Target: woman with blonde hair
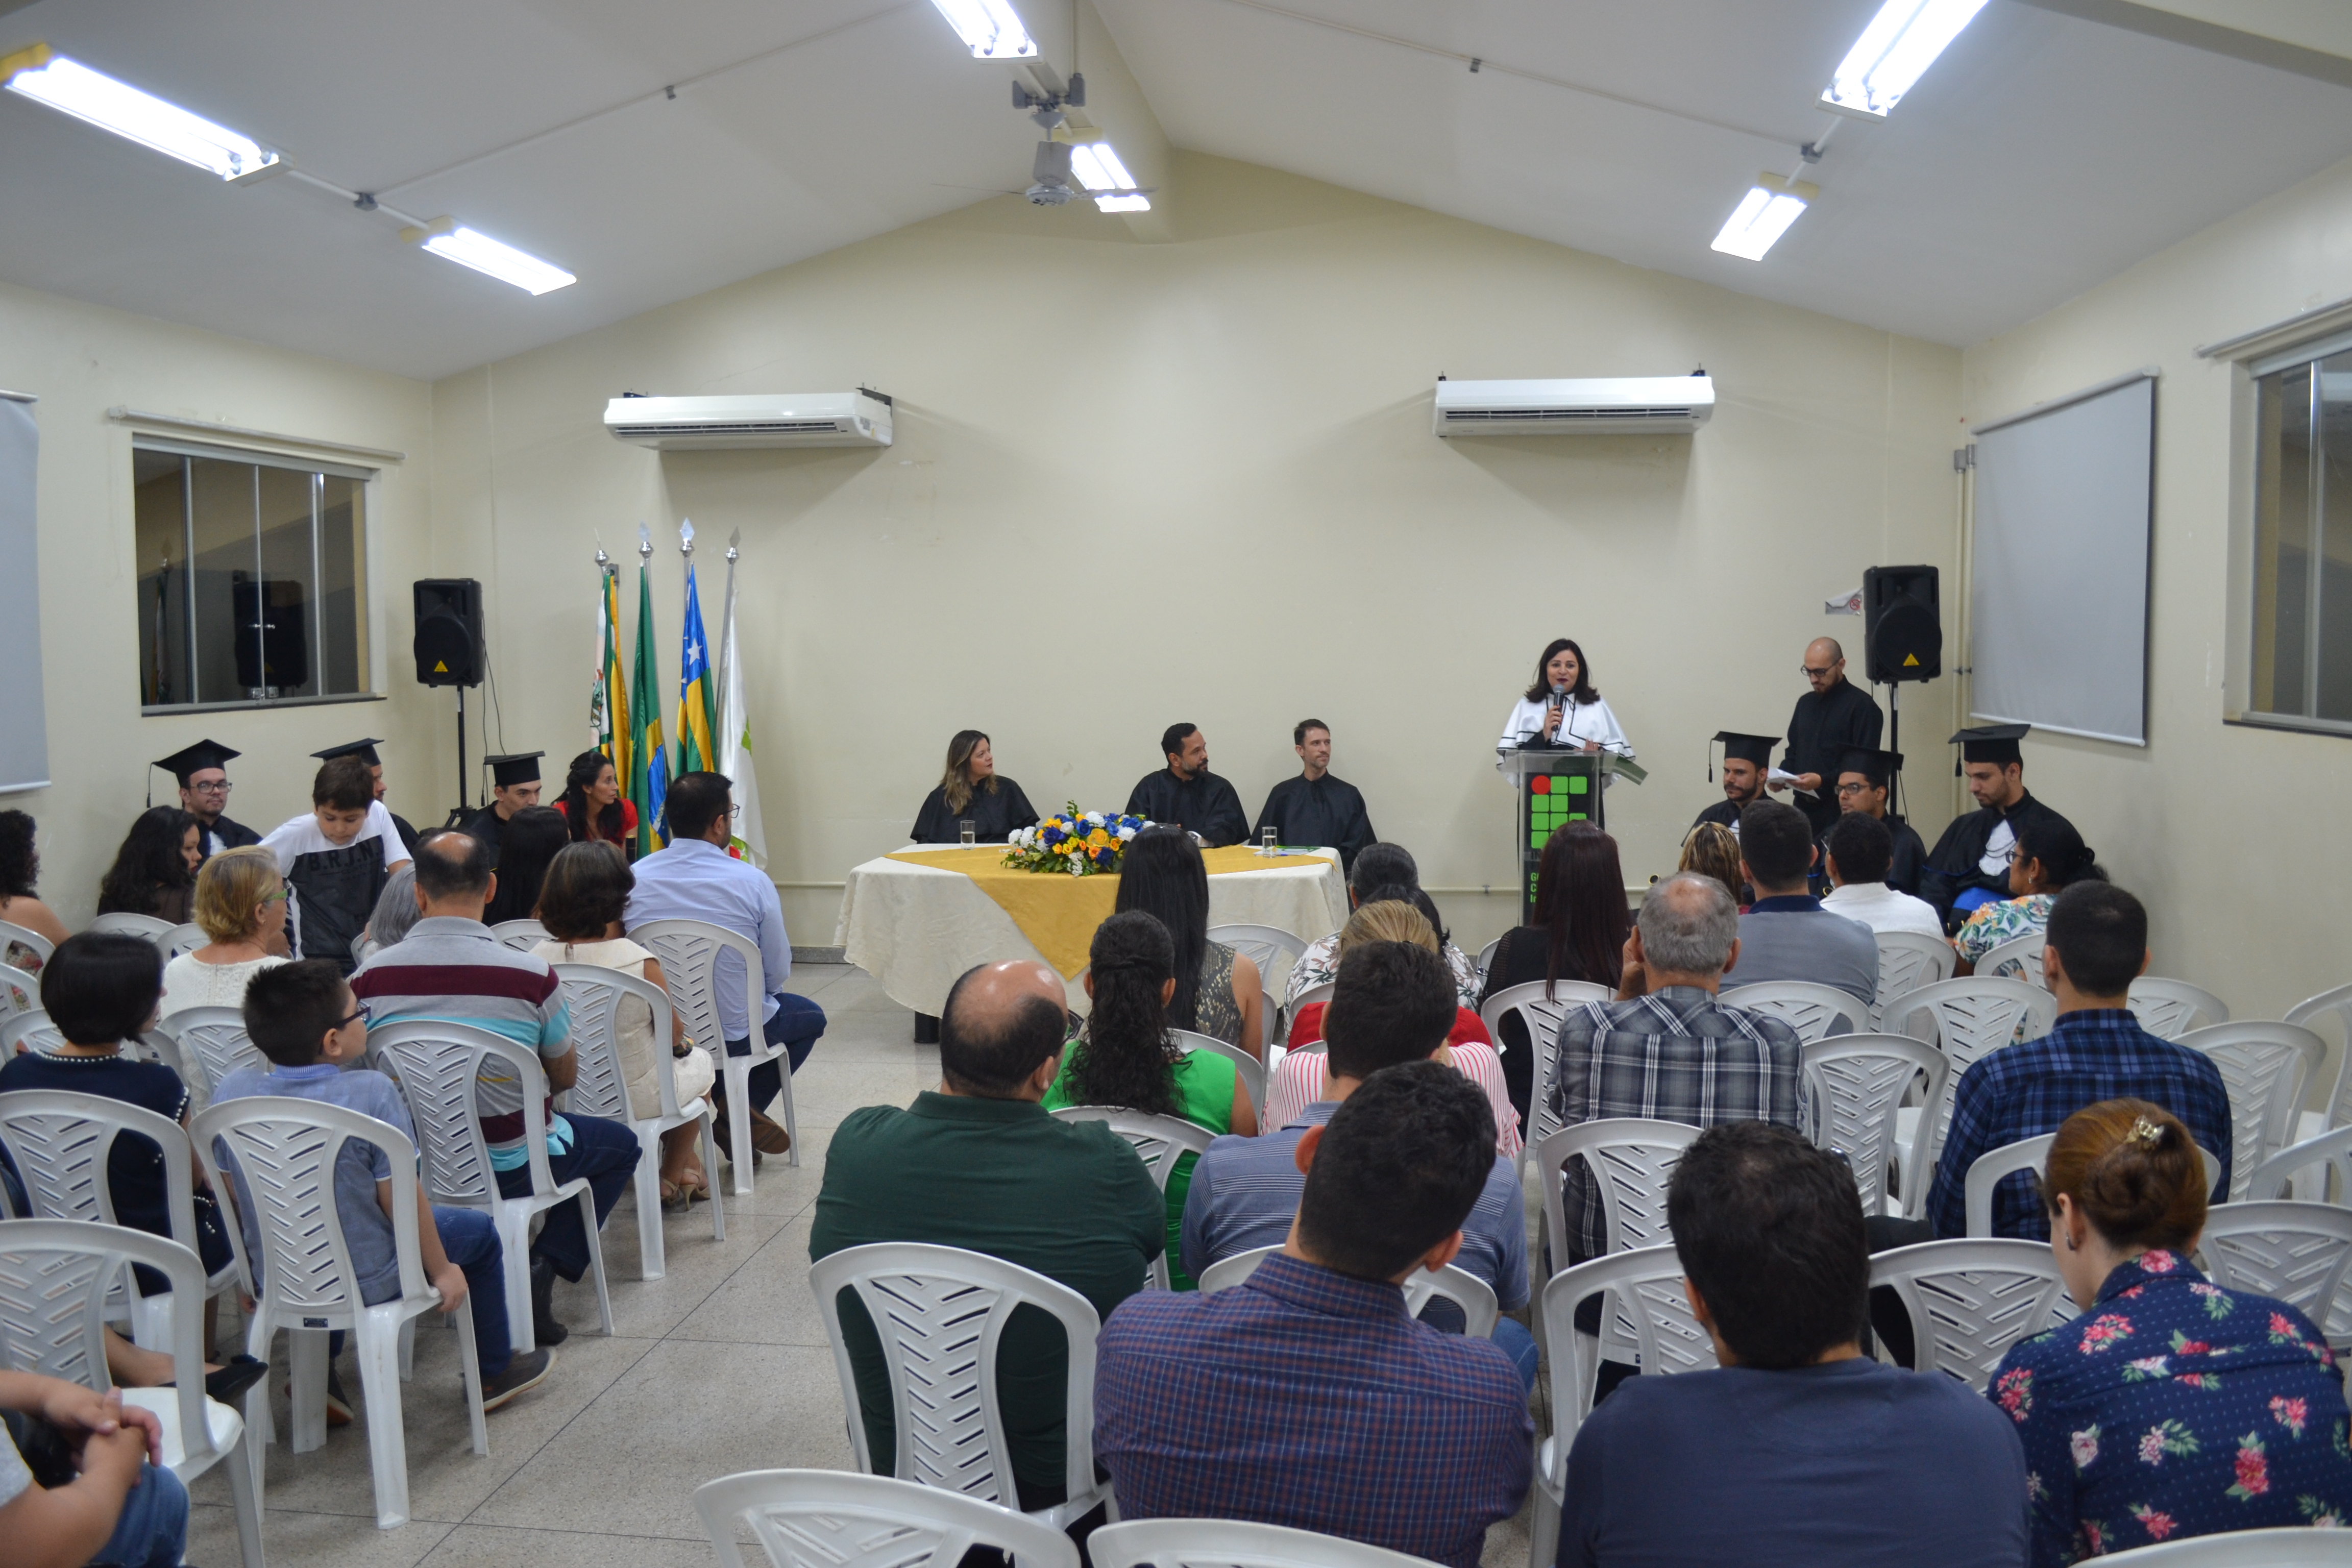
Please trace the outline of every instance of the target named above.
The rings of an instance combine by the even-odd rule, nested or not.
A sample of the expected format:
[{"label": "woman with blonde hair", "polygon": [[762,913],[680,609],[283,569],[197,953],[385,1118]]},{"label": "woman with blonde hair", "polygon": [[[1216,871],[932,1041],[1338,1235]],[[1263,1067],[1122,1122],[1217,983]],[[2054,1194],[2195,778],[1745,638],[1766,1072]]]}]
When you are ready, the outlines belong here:
[{"label": "woman with blonde hair", "polygon": [[1741,865],[1738,838],[1728,828],[1717,823],[1703,822],[1695,826],[1684,839],[1675,872],[1694,872],[1713,878],[1722,884],[1743,910]]},{"label": "woman with blonde hair", "polygon": [[[1328,1098],[1326,1054],[1320,1044],[1323,1004],[1311,1004],[1300,1009],[1292,1029],[1291,1049],[1270,1077],[1261,1130],[1273,1131],[1297,1121],[1307,1106]],[[1431,1042],[1440,1059],[1476,1083],[1486,1095],[1496,1120],[1497,1154],[1515,1160],[1523,1142],[1498,1058],[1476,1014],[1457,1005],[1454,1031],[1443,1041]],[[1434,921],[1416,902],[1427,900],[1427,894],[1392,886],[1381,889],[1360,904],[1339,934],[1339,955],[1376,942],[1402,942],[1443,954]]]},{"label": "woman with blonde hair", "polygon": [[196,873],[193,901],[193,916],[209,939],[208,943],[172,960],[163,970],[160,1012],[163,1017],[194,1006],[242,1007],[246,985],[255,973],[286,962],[287,889],[273,851],[257,845],[223,850],[207,858]]},{"label": "woman with blonde hair", "polygon": [[2208,1218],[2208,1179],[2202,1156],[2179,1119],[2153,1102],[2126,1098],[2092,1105],[2071,1115],[2055,1134],[2040,1184],[2057,1269],[2083,1315],[2009,1350],[1988,1393],[2016,1421],[2027,1460],[2033,1564],[2042,1568],[2180,1537],[2284,1526],[2352,1522],[2352,1455],[2342,1375],[2321,1330],[2284,1301],[2215,1287],[2189,1260]]},{"label": "woman with blonde hair", "polygon": [[974,729],[959,731],[950,742],[941,783],[924,799],[909,837],[914,843],[957,844],[961,837],[961,822],[973,823],[976,842],[1004,843],[1014,830],[1036,826],[1040,818],[1016,782],[995,773],[990,736]]}]

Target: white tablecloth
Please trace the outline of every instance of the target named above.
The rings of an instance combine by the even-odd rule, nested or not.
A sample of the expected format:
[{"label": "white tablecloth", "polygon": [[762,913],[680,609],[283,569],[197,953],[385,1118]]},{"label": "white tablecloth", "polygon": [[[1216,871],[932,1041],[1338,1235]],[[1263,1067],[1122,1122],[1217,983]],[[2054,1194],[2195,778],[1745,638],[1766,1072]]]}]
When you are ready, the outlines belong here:
[{"label": "white tablecloth", "polygon": [[[961,873],[884,858],[855,866],[847,876],[835,936],[847,962],[875,976],[890,998],[919,1013],[938,1016],[955,979],[974,965],[1014,958],[1042,958],[1009,915]],[[1209,876],[1210,924],[1255,923],[1286,930],[1309,942],[1338,930],[1348,917],[1346,886],[1337,850],[1323,850],[1311,857],[1284,858],[1267,868]],[[1072,1009],[1086,1012],[1087,1001],[1079,983],[1066,982]],[[974,854],[1004,853],[1000,845],[976,847]]]}]

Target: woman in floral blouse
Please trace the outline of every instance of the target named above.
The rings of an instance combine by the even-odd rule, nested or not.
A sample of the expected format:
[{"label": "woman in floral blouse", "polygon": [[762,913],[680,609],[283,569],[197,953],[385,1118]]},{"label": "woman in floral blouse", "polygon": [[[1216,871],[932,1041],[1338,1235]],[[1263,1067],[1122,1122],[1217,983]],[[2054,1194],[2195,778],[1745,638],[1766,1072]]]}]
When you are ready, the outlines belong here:
[{"label": "woman in floral blouse", "polygon": [[1979,907],[1952,940],[1961,960],[1957,973],[1967,975],[1996,945],[2044,931],[2058,894],[2077,880],[2106,880],[2106,874],[2072,825],[2052,813],[2033,820],[2011,848],[2009,877],[2012,899]]},{"label": "woman in floral blouse", "polygon": [[2297,1310],[2275,1300],[2220,1289],[2187,1261],[2207,1218],[2202,1163],[2183,1124],[2149,1101],[2118,1099],[2075,1112],[2057,1132],[2041,1185],[2052,1215],[2053,1257],[2082,1316],[2010,1350],[1989,1393],[2015,1419],[2026,1453],[2035,1568],[2182,1537],[2291,1525],[2341,1526],[2352,1519],[2352,1454],[2341,1373],[2321,1332]]}]

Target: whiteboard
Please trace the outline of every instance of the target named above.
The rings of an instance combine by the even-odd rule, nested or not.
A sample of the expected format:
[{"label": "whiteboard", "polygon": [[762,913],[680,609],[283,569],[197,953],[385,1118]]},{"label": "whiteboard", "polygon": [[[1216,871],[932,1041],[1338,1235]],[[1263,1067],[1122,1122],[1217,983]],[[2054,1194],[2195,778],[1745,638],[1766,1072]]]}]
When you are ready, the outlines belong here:
[{"label": "whiteboard", "polygon": [[1970,630],[1971,714],[1979,718],[2138,745],[2146,745],[2147,658],[2156,381],[2144,371],[1979,428],[1977,436]]},{"label": "whiteboard", "polygon": [[31,401],[19,395],[0,394],[0,795],[49,784],[39,621],[36,488],[38,435]]}]

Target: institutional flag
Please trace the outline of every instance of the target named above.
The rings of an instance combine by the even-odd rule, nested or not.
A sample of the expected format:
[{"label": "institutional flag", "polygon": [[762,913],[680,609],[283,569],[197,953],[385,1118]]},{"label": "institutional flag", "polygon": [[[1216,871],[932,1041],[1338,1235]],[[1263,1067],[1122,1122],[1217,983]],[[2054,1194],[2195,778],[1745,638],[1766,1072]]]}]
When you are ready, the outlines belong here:
[{"label": "institutional flag", "polygon": [[632,702],[633,739],[628,793],[638,816],[638,854],[649,854],[667,844],[665,815],[668,772],[659,713],[659,686],[648,563],[640,563],[640,594]]},{"label": "institutional flag", "polygon": [[709,650],[699,611],[696,573],[690,557],[688,561],[683,623],[677,755],[677,773],[715,771],[718,753],[712,741],[715,725],[711,700],[713,683],[709,658]]},{"label": "institutional flag", "polygon": [[730,849],[737,857],[764,868],[767,858],[760,811],[748,713],[744,671],[739,652],[734,573],[730,563],[725,607],[721,675],[720,760],[718,770],[730,779],[734,808]]},{"label": "institutional flag", "polygon": [[631,776],[630,760],[634,752],[625,668],[619,651],[618,567],[609,563],[600,566],[597,667],[592,690],[592,745],[613,763],[617,779],[625,790]]}]

